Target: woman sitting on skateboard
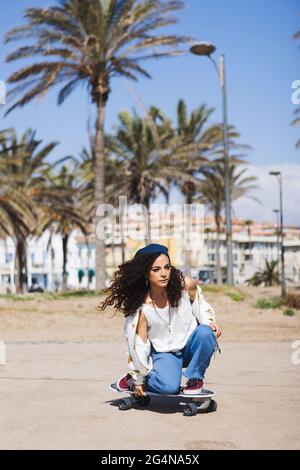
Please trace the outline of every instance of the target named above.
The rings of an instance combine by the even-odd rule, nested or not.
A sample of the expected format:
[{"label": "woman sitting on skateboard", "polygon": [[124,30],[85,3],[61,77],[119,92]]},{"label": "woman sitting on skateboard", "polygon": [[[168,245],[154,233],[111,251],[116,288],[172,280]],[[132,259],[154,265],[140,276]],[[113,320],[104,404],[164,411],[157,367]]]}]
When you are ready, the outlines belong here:
[{"label": "woman sitting on skateboard", "polygon": [[194,395],[201,393],[205,371],[217,346],[216,339],[221,333],[215,321],[215,314],[212,308],[204,299],[199,286],[192,280],[186,277],[177,269],[171,265],[168,250],[164,245],[151,244],[137,251],[133,259],[121,265],[115,274],[107,291],[110,295],[98,306],[102,311],[110,304],[125,314],[125,335],[127,342],[129,371],[116,383],[120,391],[133,390],[136,396],[144,396],[146,391],[164,394],[177,394],[180,390],[182,374],[187,378],[187,385],[183,390],[183,394]]}]

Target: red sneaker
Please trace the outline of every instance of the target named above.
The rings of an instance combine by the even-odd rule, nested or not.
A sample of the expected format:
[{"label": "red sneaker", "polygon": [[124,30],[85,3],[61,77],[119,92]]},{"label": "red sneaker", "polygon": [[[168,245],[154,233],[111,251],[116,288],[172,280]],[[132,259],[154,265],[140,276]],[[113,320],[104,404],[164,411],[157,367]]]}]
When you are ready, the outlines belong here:
[{"label": "red sneaker", "polygon": [[120,391],[132,391],[134,386],[134,381],[132,377],[128,372],[127,374],[121,377],[117,382],[117,389]]},{"label": "red sneaker", "polygon": [[203,386],[203,381],[200,379],[189,379],[187,385],[183,390],[183,394],[194,395],[199,394],[202,392]]}]

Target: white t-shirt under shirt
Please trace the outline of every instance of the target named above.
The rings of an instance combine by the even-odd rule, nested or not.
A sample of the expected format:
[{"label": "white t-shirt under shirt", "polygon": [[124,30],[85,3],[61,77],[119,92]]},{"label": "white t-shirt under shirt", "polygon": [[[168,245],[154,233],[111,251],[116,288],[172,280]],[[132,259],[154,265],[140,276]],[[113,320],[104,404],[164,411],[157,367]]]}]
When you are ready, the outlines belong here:
[{"label": "white t-shirt under shirt", "polygon": [[144,303],[142,309],[148,324],[148,337],[154,348],[157,352],[175,352],[184,348],[191,333],[194,331],[198,324],[196,319],[192,311],[192,307],[188,293],[183,291],[181,299],[177,308],[170,307],[170,326],[169,323],[169,305],[163,308],[153,307],[153,305]]}]

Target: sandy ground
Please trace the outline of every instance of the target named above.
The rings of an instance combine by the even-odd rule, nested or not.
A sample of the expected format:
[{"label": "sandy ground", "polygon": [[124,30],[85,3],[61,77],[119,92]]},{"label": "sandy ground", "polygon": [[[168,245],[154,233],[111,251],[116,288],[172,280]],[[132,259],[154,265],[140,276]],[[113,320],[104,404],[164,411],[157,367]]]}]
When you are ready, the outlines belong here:
[{"label": "sandy ground", "polygon": [[215,307],[223,334],[220,343],[222,354],[213,358],[206,379],[206,387],[215,390],[218,404],[218,412],[188,417],[183,416],[177,399],[154,398],[147,409],[133,409],[121,413],[116,405],[118,395],[109,390],[108,384],[123,373],[126,362],[125,349],[122,333],[123,320],[121,315],[112,316],[112,312],[99,313],[95,311],[97,298],[79,298],[68,300],[44,301],[41,297],[21,302],[0,299],[0,339],[6,342],[7,364],[0,367],[0,449],[194,449],[300,449],[300,366],[292,363],[292,343],[300,338],[300,311],[293,317],[285,317],[280,310],[257,310],[252,306],[257,298],[277,293],[273,291],[246,289],[244,302],[235,302],[223,294],[207,293],[206,298]]}]

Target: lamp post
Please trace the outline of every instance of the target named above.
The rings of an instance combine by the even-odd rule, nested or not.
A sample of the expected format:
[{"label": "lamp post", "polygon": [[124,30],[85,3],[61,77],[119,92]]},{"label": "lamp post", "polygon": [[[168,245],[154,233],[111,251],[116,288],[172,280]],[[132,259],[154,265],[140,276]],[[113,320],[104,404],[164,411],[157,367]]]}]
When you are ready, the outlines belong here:
[{"label": "lamp post", "polygon": [[279,237],[280,231],[279,229],[280,223],[279,215],[280,211],[279,209],[273,209],[273,211],[276,215],[276,227],[277,245],[277,260],[279,265],[280,259],[280,241]]},{"label": "lamp post", "polygon": [[276,177],[279,183],[279,187],[280,207],[280,237],[281,259],[281,293],[282,297],[285,297],[286,293],[285,271],[284,258],[284,247],[283,240],[284,242],[283,225],[283,211],[282,190],[282,176],[281,172],[277,171],[271,171],[273,172],[269,172],[269,174]]},{"label": "lamp post", "polygon": [[226,85],[225,76],[225,59],[224,55],[220,55],[220,64],[219,67],[211,55],[217,49],[213,44],[206,42],[201,42],[196,44],[190,48],[190,52],[198,56],[206,56],[211,60],[217,72],[222,92],[223,118],[223,135],[224,157],[224,176],[225,198],[226,233],[227,259],[227,284],[234,284],[233,265],[232,232],[231,201],[231,192],[229,170],[228,139],[227,105]]}]

